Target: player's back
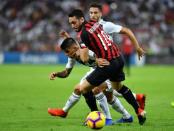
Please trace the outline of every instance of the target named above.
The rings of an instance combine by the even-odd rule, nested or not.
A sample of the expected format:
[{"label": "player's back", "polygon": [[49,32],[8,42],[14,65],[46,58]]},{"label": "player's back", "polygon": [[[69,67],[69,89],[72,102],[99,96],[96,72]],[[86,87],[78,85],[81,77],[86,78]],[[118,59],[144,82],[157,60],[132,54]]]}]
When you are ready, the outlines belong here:
[{"label": "player's back", "polygon": [[89,21],[91,22],[87,22],[82,30],[81,35],[81,39],[84,44],[97,55],[98,58],[104,58],[108,60],[112,60],[112,59],[117,57],[121,55],[120,54],[118,47],[114,44],[113,40],[110,39],[108,34],[105,33],[102,27],[98,22],[94,21]]}]

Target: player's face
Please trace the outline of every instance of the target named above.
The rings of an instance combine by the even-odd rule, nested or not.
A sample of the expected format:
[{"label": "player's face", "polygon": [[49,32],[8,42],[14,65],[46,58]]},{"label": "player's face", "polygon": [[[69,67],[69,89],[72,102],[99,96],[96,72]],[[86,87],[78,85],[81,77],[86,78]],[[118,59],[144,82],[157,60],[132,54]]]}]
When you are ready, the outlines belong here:
[{"label": "player's face", "polygon": [[93,20],[99,21],[100,17],[101,19],[102,13],[99,9],[95,7],[91,7],[89,10],[90,19]]},{"label": "player's face", "polygon": [[80,48],[78,44],[74,43],[76,44],[71,45],[70,47],[63,51],[66,53],[64,54],[71,58],[76,59],[80,58],[79,57],[79,54],[78,56]]},{"label": "player's face", "polygon": [[78,19],[77,17],[73,16],[74,17],[69,17],[69,22],[72,28],[77,32],[79,32],[81,29],[82,25],[84,21],[84,18],[82,17]]}]

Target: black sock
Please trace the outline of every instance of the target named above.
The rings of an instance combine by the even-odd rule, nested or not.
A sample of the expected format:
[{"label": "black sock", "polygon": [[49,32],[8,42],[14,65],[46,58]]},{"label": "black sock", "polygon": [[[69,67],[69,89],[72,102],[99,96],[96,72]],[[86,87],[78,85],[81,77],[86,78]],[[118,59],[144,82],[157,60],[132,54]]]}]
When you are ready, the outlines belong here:
[{"label": "black sock", "polygon": [[118,92],[122,94],[122,95],[126,100],[128,103],[132,105],[136,113],[138,112],[139,105],[138,104],[132,93],[130,89],[124,85],[122,87]]},{"label": "black sock", "polygon": [[98,111],[97,104],[96,103],[96,99],[91,90],[90,92],[88,92],[82,95],[86,98],[85,99],[87,104],[91,111]]}]

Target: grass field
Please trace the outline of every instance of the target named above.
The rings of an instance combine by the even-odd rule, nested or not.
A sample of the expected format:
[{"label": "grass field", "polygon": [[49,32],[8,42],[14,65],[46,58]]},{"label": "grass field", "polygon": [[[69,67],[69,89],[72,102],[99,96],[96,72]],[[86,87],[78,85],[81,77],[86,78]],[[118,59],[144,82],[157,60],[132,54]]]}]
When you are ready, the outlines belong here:
[{"label": "grass field", "polygon": [[[89,69],[83,66],[77,66],[73,71],[69,78],[65,79],[57,79],[54,81],[50,81],[48,78],[49,73],[53,71],[59,71],[65,68],[59,64],[58,66],[42,65],[0,65],[0,131],[84,131],[91,130],[86,127],[82,126],[82,122],[83,122],[89,110],[86,105],[83,98],[79,102],[69,113],[68,117],[65,119],[52,117],[48,115],[47,110],[48,107],[62,107],[71,93],[75,84],[78,83],[81,77]],[[122,125],[116,125],[102,128],[101,131],[108,131],[112,130],[117,131],[163,131],[174,131],[174,107],[170,106],[171,101],[174,101],[174,66],[147,66],[143,67],[132,67],[132,75],[126,79],[124,83],[128,85],[134,92],[147,94],[147,101],[146,105],[147,117],[147,122],[142,126],[139,125],[135,114],[132,107],[127,104],[124,99],[120,99],[130,113],[134,116],[134,123],[130,124]],[[121,117],[120,114],[116,113],[111,108],[111,112],[113,119],[117,119]]]}]

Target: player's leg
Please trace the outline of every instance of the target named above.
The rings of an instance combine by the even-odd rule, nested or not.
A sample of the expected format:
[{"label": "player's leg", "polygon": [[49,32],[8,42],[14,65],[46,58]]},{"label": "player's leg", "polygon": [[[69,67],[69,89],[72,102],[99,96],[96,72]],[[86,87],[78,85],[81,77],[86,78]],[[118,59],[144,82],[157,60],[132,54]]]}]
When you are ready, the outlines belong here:
[{"label": "player's leg", "polygon": [[122,94],[119,93],[115,90],[113,90],[113,95],[117,97],[123,97]]},{"label": "player's leg", "polygon": [[107,72],[110,72],[110,76],[109,77],[111,78],[109,78],[111,82],[112,88],[117,90],[126,100],[134,109],[136,113],[138,116],[139,124],[143,125],[146,119],[145,115],[145,111],[139,107],[139,106],[130,89],[131,88],[126,87],[126,86],[121,84],[121,81],[125,80],[125,75],[123,71],[124,63],[123,59],[121,58],[123,57],[118,57],[118,58],[113,60],[110,62],[110,66],[109,67],[108,65]]},{"label": "player's leg", "polygon": [[138,117],[139,123],[140,124],[142,125],[142,123],[143,125],[146,119],[145,114],[146,112],[142,109],[140,108],[135,98],[132,93],[132,92],[129,88],[124,85],[121,84],[121,82],[114,82],[112,81],[111,83],[113,88],[117,90],[118,92],[122,94],[126,101],[130,104],[131,104],[135,111]]},{"label": "player's leg", "polygon": [[83,95],[87,104],[91,111],[98,111],[98,108],[96,103],[96,99],[92,91],[90,91],[83,94]]},{"label": "player's leg", "polygon": [[120,118],[120,119],[115,121],[115,123],[132,123],[133,122],[133,118],[124,107],[121,103],[119,99],[114,96],[113,96],[112,100],[108,102],[112,107],[113,109],[121,114],[122,114],[122,118]]},{"label": "player's leg", "polygon": [[105,81],[105,84],[103,84],[106,88],[106,90],[104,90],[104,94],[106,95],[108,103],[111,105],[113,109],[121,114],[122,114],[122,118],[121,118],[115,122],[118,123],[128,123],[133,122],[133,118],[132,117],[124,107],[121,103],[118,98],[116,98],[113,94],[113,90],[111,86],[111,84],[109,80]]},{"label": "player's leg", "polygon": [[[49,108],[48,111],[48,113],[52,115],[53,116],[55,116],[66,117],[70,109],[79,101],[81,94],[79,87],[79,85],[78,83],[75,87],[74,91],[70,96],[65,105],[62,109],[57,108],[56,110],[56,108],[54,109]],[[98,110],[95,97],[94,96],[91,90],[90,92],[88,92],[82,95],[86,98],[85,99],[87,104],[91,111],[96,111]]]},{"label": "player's leg", "polygon": [[60,108],[61,109],[57,108],[54,109],[50,108],[48,109],[48,113],[53,116],[59,116],[65,118],[67,115],[69,110],[79,101],[81,94],[79,89],[79,85],[78,83],[75,87],[74,91],[70,96],[68,100],[67,100],[65,105],[62,109]]},{"label": "player's leg", "polygon": [[[80,89],[81,93],[85,93],[91,91],[93,89],[94,89],[95,86],[90,84],[87,80],[85,80],[80,84]],[[103,104],[102,102],[104,102],[104,100],[106,104],[107,102],[107,100],[102,98],[105,98],[102,93],[101,95],[100,93],[99,96],[97,96],[98,101],[99,99],[102,101],[99,101]],[[107,121],[106,119],[106,125],[111,125],[112,123],[112,119],[108,119]],[[101,98],[103,99],[98,98],[100,97],[100,94],[102,97]],[[95,79],[93,79],[94,77],[91,78],[95,81]],[[90,77],[88,75],[87,79]],[[109,117],[110,117],[108,114],[107,114]],[[105,110],[104,107],[103,109]],[[109,109],[107,112],[108,113]],[[106,114],[106,111],[104,111],[105,112]]]},{"label": "player's leg", "polygon": [[[87,92],[83,94],[82,94],[85,98],[85,100],[87,104],[91,111],[97,111],[98,110],[95,97],[92,91],[92,90],[88,92]],[[93,67],[92,69],[91,67],[90,70],[82,77],[80,81],[80,85],[81,85],[88,75],[94,71]]]},{"label": "player's leg", "polygon": [[[141,93],[135,94],[137,93],[132,93],[140,107],[140,108],[144,110],[145,108],[146,95]],[[122,94],[119,93],[115,90],[113,90],[113,95],[117,97],[123,97]]]},{"label": "player's leg", "polygon": [[93,92],[97,101],[101,108],[106,118],[106,125],[112,125],[112,119],[109,108],[107,101],[107,100],[106,96],[105,96],[100,88],[101,84],[99,87],[95,87],[93,90]]}]

